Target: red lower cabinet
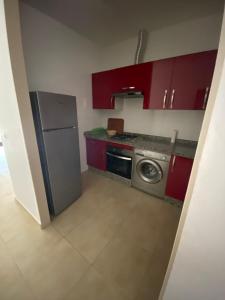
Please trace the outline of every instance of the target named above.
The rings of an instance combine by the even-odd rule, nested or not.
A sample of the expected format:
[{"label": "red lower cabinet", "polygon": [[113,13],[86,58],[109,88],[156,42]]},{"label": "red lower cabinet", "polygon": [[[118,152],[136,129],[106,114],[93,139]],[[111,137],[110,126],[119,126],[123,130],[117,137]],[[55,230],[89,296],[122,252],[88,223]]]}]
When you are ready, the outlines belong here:
[{"label": "red lower cabinet", "polygon": [[181,201],[184,201],[188,184],[192,168],[193,163],[193,159],[191,159],[179,156],[173,155],[171,158],[168,175],[166,190],[166,195],[170,197],[172,197]]},{"label": "red lower cabinet", "polygon": [[86,138],[86,147],[87,159],[87,163],[88,165],[104,171],[106,170],[106,143],[105,141],[97,140],[89,138]]}]

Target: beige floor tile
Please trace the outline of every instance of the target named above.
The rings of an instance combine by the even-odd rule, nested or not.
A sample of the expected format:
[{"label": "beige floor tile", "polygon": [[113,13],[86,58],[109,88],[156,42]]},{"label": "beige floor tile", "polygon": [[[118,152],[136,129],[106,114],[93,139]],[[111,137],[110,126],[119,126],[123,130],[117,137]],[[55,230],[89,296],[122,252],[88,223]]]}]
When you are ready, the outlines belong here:
[{"label": "beige floor tile", "polygon": [[[157,299],[162,283],[169,258],[180,215],[180,210],[158,199],[141,192],[122,183],[89,171],[83,174],[83,192],[81,198],[63,212],[47,229],[41,230],[39,226],[32,218],[14,199],[8,174],[0,171],[0,299],[9,300],[32,299],[53,300],[87,300],[91,299],[152,300]],[[93,263],[92,268],[89,263]]]},{"label": "beige floor tile", "polygon": [[[77,227],[69,234],[66,237],[71,243],[88,261],[92,263],[98,255],[116,233],[119,229],[121,224],[126,217],[136,208],[137,202],[131,197],[123,197],[123,193],[127,190],[125,189],[116,197],[106,197],[102,191],[102,197],[98,198],[97,206],[97,210],[93,211],[92,209],[92,216],[86,221]],[[113,181],[111,185],[116,185],[117,187],[117,182]]]},{"label": "beige floor tile", "polygon": [[49,256],[50,252],[55,248],[62,238],[52,226],[50,226],[44,230],[41,230],[39,227],[35,228],[27,228],[23,231],[18,233],[15,237],[6,242],[6,245],[14,260],[17,264],[21,270],[27,270],[34,262],[38,262],[39,256]]},{"label": "beige floor tile", "polygon": [[[0,223],[4,222],[3,221],[3,219],[5,220],[7,218],[11,216],[11,214],[15,214],[16,210],[15,201],[14,197],[11,194],[3,197],[0,196],[0,208],[1,206],[0,213]],[[0,186],[1,188],[1,184]]]},{"label": "beige floor tile", "polygon": [[147,270],[141,284],[136,300],[142,299],[145,300],[157,300],[161,289],[166,271],[170,257],[173,245],[178,223],[180,215],[180,210],[174,207],[167,203],[163,202],[163,206],[161,212],[162,222],[161,224],[160,237],[157,242],[156,246]]},{"label": "beige floor tile", "polygon": [[161,256],[164,256],[166,261],[168,261],[170,256],[174,241],[176,235],[177,227],[179,222],[180,214],[180,210],[176,208],[172,207],[168,207],[168,211],[170,211],[170,213],[167,212],[164,217],[164,220],[160,235],[160,239],[158,241],[156,248],[156,252],[160,253]]},{"label": "beige floor tile", "polygon": [[171,253],[175,235],[176,231],[171,229],[165,231],[162,235],[160,240],[159,240],[154,253],[151,261],[141,283],[136,300],[142,299],[145,300],[157,300],[163,283],[164,278],[167,268]]},{"label": "beige floor tile", "polygon": [[90,268],[85,275],[81,279],[72,289],[65,299],[66,300],[125,300],[125,298],[121,295],[119,290],[115,288],[112,283],[107,282],[97,271],[92,268]]},{"label": "beige floor tile", "polygon": [[155,253],[152,258],[151,262],[148,267],[148,269],[142,279],[140,287],[136,297],[135,300],[157,300],[163,283],[164,278],[168,263],[168,257],[165,261],[165,257],[159,253]]},{"label": "beige floor tile", "polygon": [[105,209],[102,208],[100,211],[76,228],[69,234],[66,237],[70,242],[73,246],[75,248],[91,263],[93,262],[98,255],[107,244],[112,238],[115,233],[117,232],[122,221],[122,216],[116,213],[115,209],[115,205],[112,199],[112,203],[105,206]]},{"label": "beige floor tile", "polygon": [[124,215],[129,213],[129,209],[132,209],[137,201],[135,197],[134,198],[135,193],[128,194],[127,190],[131,188],[121,183],[104,177],[93,172],[94,179],[90,182],[86,183],[86,188],[83,192],[80,198],[71,206],[67,209],[59,216],[54,220],[53,225],[59,233],[60,232],[63,236],[67,236],[71,231],[94,215],[99,215],[101,211],[105,213],[105,209],[111,205],[112,205],[112,197],[114,197],[115,208],[116,207],[116,203],[119,204],[121,209],[116,213]]},{"label": "beige floor tile", "polygon": [[115,237],[105,248],[96,260],[93,266],[103,275],[106,280],[110,282],[114,282],[125,296],[129,299],[134,299],[135,295],[137,294],[142,278],[146,272],[151,256],[147,251],[138,246],[135,242],[131,242],[126,240]]},{"label": "beige floor tile", "polygon": [[81,206],[79,204],[78,200],[58,216],[56,217],[52,223],[53,227],[63,236],[65,236],[72,231],[75,227],[79,225],[86,220],[91,216],[91,212],[87,207]]},{"label": "beige floor tile", "polygon": [[108,185],[110,183],[110,179],[101,174],[99,174],[91,170],[89,170],[87,171],[82,173],[82,191],[86,192],[84,193],[89,193],[89,191],[94,191],[98,193],[99,191],[99,187],[101,186],[104,190],[104,187]]},{"label": "beige floor tile", "polygon": [[[133,198],[139,194],[140,196],[140,192],[135,189],[131,189],[129,186],[124,183],[117,180],[113,180],[102,175],[97,174],[91,171],[86,173],[86,177],[83,178],[85,189],[83,194],[87,194],[92,195],[93,193],[101,198],[104,197],[105,199],[109,197],[116,197],[114,198],[120,197],[120,199],[123,194],[123,199],[128,197],[132,199]],[[94,179],[90,180],[91,179],[93,175]],[[133,193],[131,193],[131,190],[133,190]],[[87,181],[86,183],[84,182]]]},{"label": "beige floor tile", "polygon": [[78,202],[79,207],[84,210],[89,212],[89,215],[92,216],[97,213],[98,213],[101,208],[106,208],[104,207],[108,205],[108,201],[110,204],[112,196],[113,195],[108,194],[103,190],[105,189],[100,187],[99,186],[98,191],[90,190],[84,190]]},{"label": "beige floor tile", "polygon": [[25,281],[22,275],[17,266],[12,259],[8,253],[8,250],[0,240],[0,299],[5,300],[25,300],[36,299],[34,295],[32,294],[31,289]]},{"label": "beige floor tile", "polygon": [[104,225],[103,222],[99,222],[99,224],[94,223],[96,222],[87,221],[81,225],[73,231],[67,236],[68,241],[71,243],[74,248],[78,250],[80,254],[84,257],[91,263],[93,263],[95,259],[102,250],[107,244],[109,242],[113,235],[113,230],[107,226],[104,228],[101,227],[101,224]]},{"label": "beige floor tile", "polygon": [[73,286],[84,274],[88,268],[88,265],[84,259],[63,239],[56,244],[52,248],[50,252],[43,254],[44,253],[37,254],[30,256],[29,263],[19,266],[25,278],[29,283],[34,293],[38,299],[46,299],[51,300],[63,299],[64,297]]},{"label": "beige floor tile", "polygon": [[30,230],[32,228],[40,230],[40,226],[24,208],[15,200],[9,200],[9,205],[4,208],[0,214],[0,235],[3,241],[6,242],[15,237],[19,234],[26,231],[26,230]]},{"label": "beige floor tile", "polygon": [[161,200],[152,197],[144,194],[141,198],[140,201],[133,211],[129,214],[123,223],[118,234],[118,236],[125,239],[129,239],[130,241],[134,241],[141,247],[149,251],[150,254],[153,253],[155,247],[157,243],[158,239],[160,239],[160,233],[162,226],[158,216],[160,214],[161,206]]},{"label": "beige floor tile", "polygon": [[107,181],[107,180],[108,179],[101,175],[96,172],[89,170],[82,173],[82,185],[83,189],[88,190],[88,189],[93,187],[97,182],[102,181],[102,180]]}]

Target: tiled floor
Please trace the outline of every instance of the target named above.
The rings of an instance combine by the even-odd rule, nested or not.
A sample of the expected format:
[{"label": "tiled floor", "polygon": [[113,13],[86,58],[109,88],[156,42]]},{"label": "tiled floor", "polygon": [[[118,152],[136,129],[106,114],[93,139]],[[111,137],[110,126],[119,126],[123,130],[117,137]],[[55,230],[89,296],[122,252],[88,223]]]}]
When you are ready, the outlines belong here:
[{"label": "tiled floor", "polygon": [[178,208],[127,186],[119,182],[106,178],[89,171],[83,177],[83,194],[81,198],[65,211],[45,230],[41,230],[32,218],[14,201],[7,172],[0,169],[0,299],[31,300],[35,299],[48,300],[58,299],[73,300],[150,300],[157,299],[166,269],[180,213]]}]

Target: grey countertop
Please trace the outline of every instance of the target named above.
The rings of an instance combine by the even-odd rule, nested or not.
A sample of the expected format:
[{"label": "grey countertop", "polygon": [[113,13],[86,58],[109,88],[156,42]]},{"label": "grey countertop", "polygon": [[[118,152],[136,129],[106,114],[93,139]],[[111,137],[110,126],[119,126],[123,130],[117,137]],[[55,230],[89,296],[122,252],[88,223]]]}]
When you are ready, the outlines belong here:
[{"label": "grey countertop", "polygon": [[193,141],[177,139],[175,144],[170,144],[170,138],[148,135],[138,134],[134,134],[138,137],[131,139],[127,140],[123,140],[123,141],[111,138],[104,132],[98,133],[90,131],[85,132],[85,136],[89,138],[122,144],[128,145],[133,147],[137,149],[148,150],[157,152],[169,155],[176,155],[185,157],[193,159],[195,155],[197,145],[197,141]]}]

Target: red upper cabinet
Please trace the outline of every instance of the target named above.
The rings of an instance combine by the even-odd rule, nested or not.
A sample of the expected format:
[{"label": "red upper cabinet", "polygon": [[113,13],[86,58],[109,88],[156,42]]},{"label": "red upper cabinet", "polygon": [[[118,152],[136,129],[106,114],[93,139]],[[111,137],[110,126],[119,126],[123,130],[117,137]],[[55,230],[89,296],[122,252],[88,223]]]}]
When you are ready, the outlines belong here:
[{"label": "red upper cabinet", "polygon": [[211,84],[214,68],[216,59],[217,51],[213,50],[214,51],[210,51],[182,56],[174,58],[174,66],[171,84],[171,92],[169,102],[169,109],[196,110],[200,110],[206,108],[207,101]]},{"label": "red upper cabinet", "polygon": [[143,108],[148,108],[149,96],[151,80],[151,75],[152,63],[145,63],[143,64],[133,65],[131,66],[115,69],[108,71],[92,74],[92,81],[93,103],[93,108],[114,109],[114,99],[113,94],[117,94],[125,92],[139,91],[143,94],[144,100]]},{"label": "red upper cabinet", "polygon": [[152,63],[142,63],[144,64],[139,64],[126,67],[120,68],[114,70],[114,79],[115,83],[113,88],[113,92],[116,93],[130,92],[137,91],[142,93],[144,98],[144,106],[149,100],[149,96],[151,80],[152,67]]},{"label": "red upper cabinet", "polygon": [[166,190],[166,195],[179,200],[184,201],[188,184],[192,168],[193,163],[193,159],[177,156],[173,155],[171,158],[168,175]]},{"label": "red upper cabinet", "polygon": [[152,63],[152,76],[151,80],[150,97],[148,103],[148,105],[144,108],[157,109],[164,109],[168,108],[168,101],[170,96],[171,86],[171,81],[174,64],[174,59],[164,59],[160,60],[154,61]]},{"label": "red upper cabinet", "polygon": [[93,108],[98,109],[113,109],[114,107],[114,98],[112,95],[112,91],[114,82],[113,77],[113,70],[111,71],[106,71],[93,74],[92,75],[92,90],[93,104]]},{"label": "red upper cabinet", "polygon": [[104,141],[87,138],[86,139],[86,147],[87,159],[87,163],[88,165],[104,171],[106,170],[106,142]]},{"label": "red upper cabinet", "polygon": [[203,52],[187,55],[134,65],[108,71],[96,73],[92,75],[93,104],[93,108],[114,109],[114,99],[113,94],[134,91],[142,92],[144,98],[143,105],[143,109],[164,109],[197,110],[205,109],[209,93],[217,54],[217,50]]}]

